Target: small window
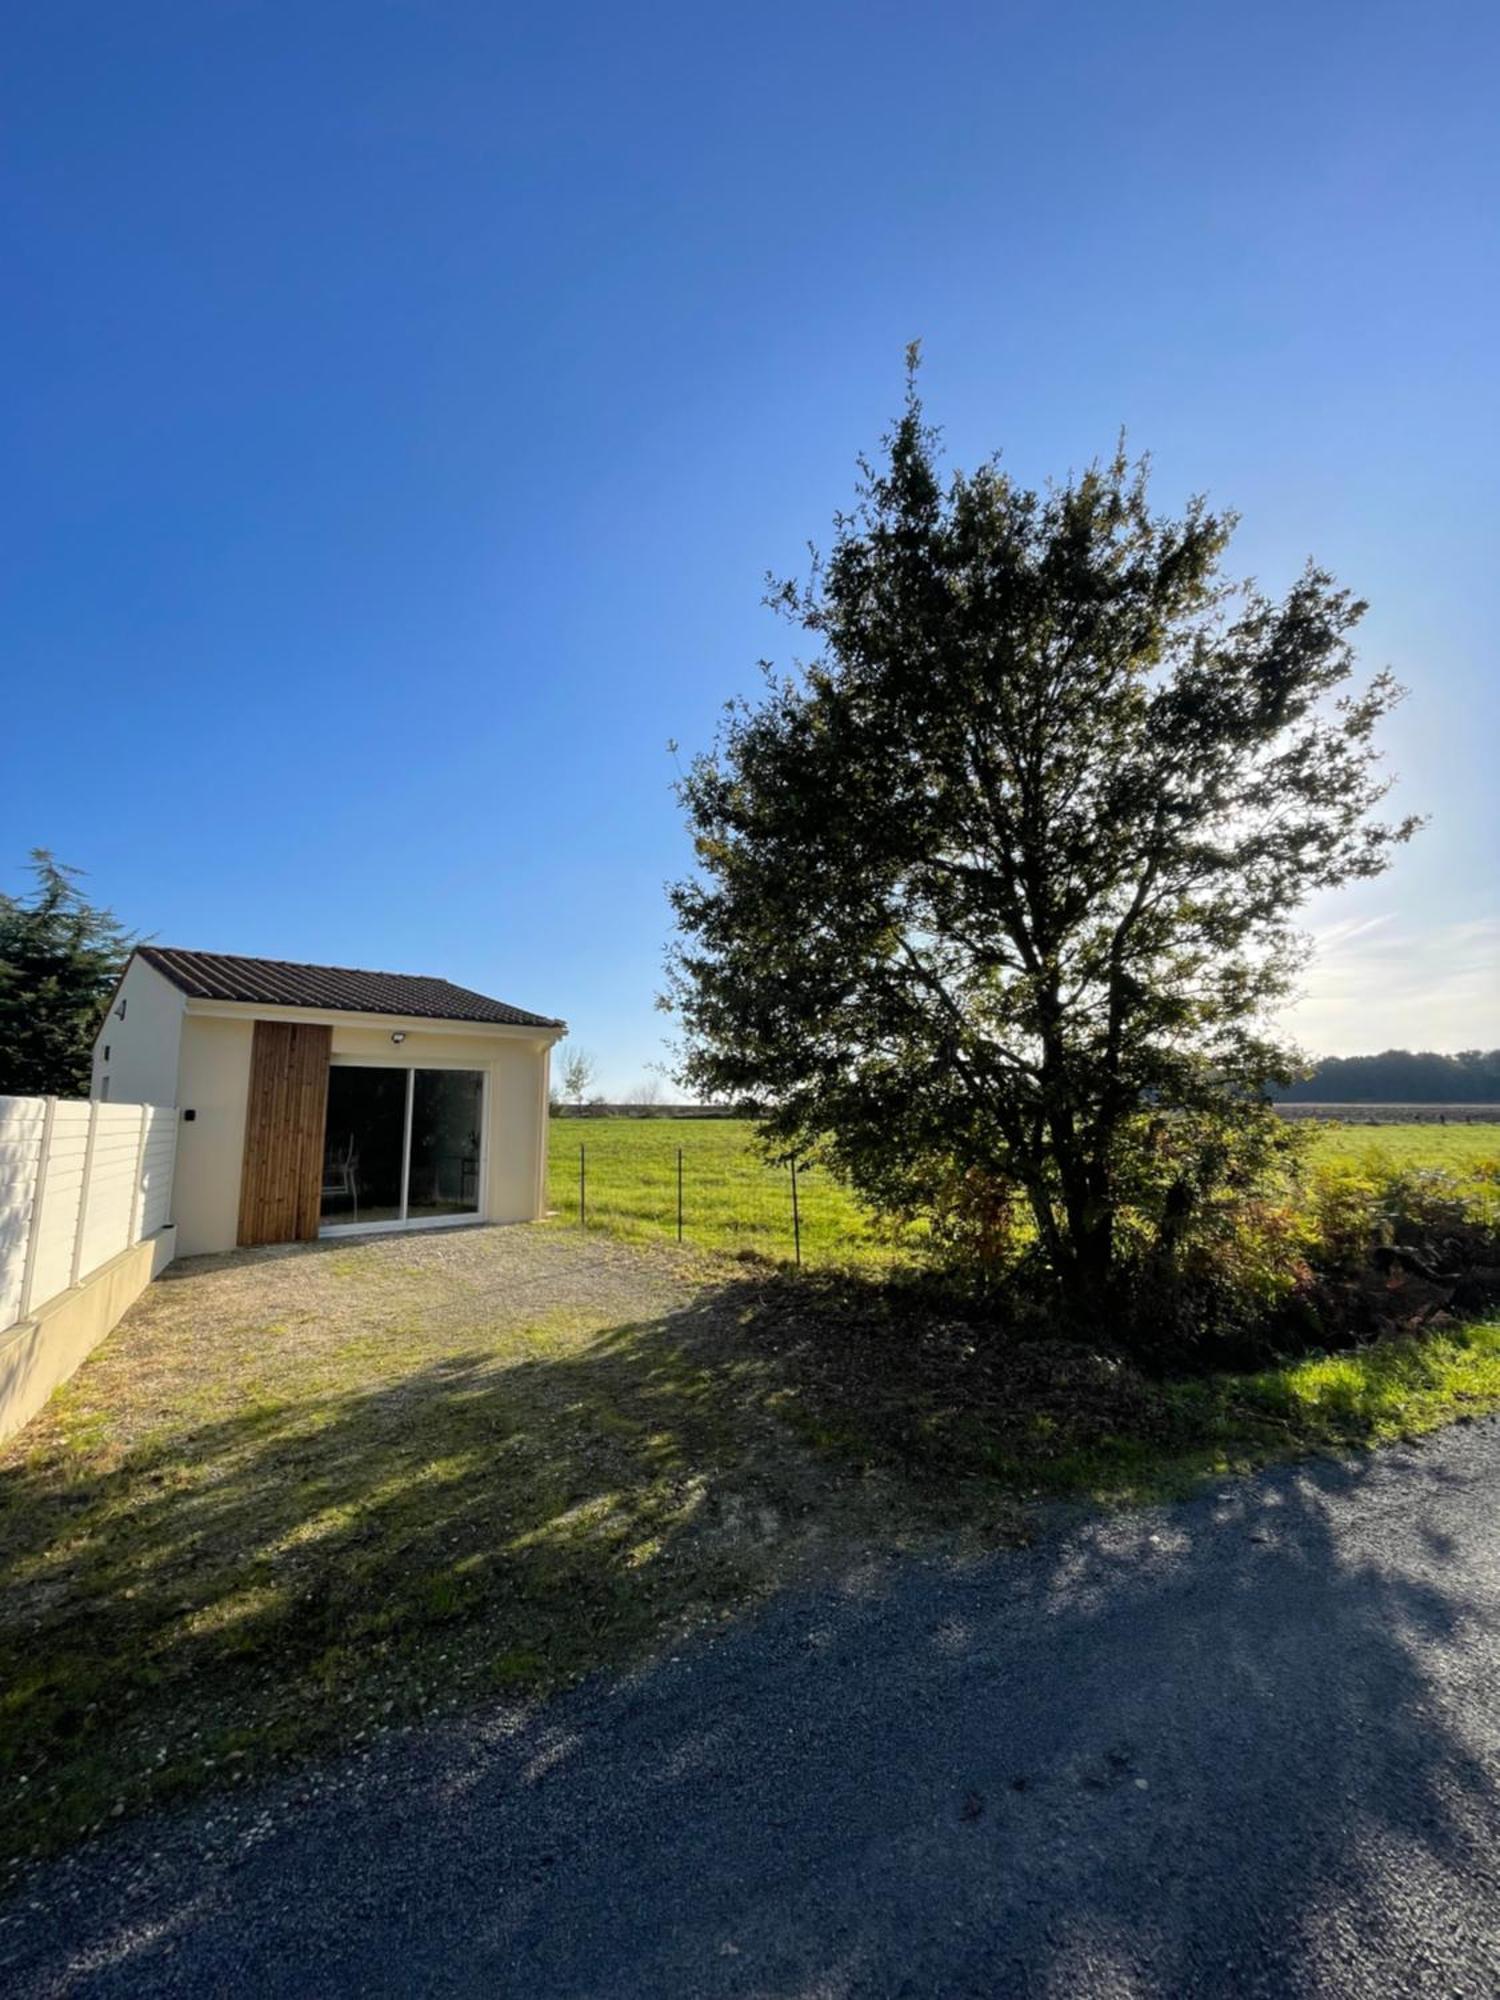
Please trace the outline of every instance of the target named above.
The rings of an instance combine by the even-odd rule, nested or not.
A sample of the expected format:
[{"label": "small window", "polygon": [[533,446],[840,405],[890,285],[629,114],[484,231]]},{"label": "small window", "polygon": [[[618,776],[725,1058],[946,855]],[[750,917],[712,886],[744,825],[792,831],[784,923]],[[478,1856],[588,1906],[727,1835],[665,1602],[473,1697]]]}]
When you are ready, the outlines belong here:
[{"label": "small window", "polygon": [[109,1102],[110,1092],[110,1079],[105,1075],[101,1080],[100,1089],[100,1101]]},{"label": "small window", "polygon": [[103,1049],[103,1060],[106,1064],[110,1059],[110,1045],[106,1044]]},{"label": "small window", "polygon": [[126,1017],[127,999],[122,996],[117,1009],[117,1017],[122,1020]]}]

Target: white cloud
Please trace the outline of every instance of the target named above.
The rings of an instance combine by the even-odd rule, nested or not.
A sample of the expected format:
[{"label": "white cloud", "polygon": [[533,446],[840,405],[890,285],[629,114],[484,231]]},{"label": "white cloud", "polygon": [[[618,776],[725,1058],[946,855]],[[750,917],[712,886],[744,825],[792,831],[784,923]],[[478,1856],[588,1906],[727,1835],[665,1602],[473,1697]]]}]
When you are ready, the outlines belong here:
[{"label": "white cloud", "polygon": [[1320,1055],[1370,1053],[1393,1047],[1445,1050],[1500,1046],[1500,915],[1424,928],[1406,923],[1394,930],[1391,915],[1333,925],[1316,936],[1316,952],[1306,975],[1302,999],[1282,1014],[1281,1023],[1309,1052]]},{"label": "white cloud", "polygon": [[1393,914],[1386,914],[1360,919],[1350,919],[1313,933],[1314,943],[1319,953],[1350,943],[1356,938],[1393,921]]}]

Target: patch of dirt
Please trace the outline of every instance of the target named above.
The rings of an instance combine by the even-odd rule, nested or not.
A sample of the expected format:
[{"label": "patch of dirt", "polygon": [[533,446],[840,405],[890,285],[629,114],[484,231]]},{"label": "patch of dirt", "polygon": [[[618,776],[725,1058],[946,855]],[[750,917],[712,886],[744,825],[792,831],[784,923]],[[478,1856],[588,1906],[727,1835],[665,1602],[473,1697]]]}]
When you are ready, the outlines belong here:
[{"label": "patch of dirt", "polygon": [[[1125,1435],[1143,1442],[1170,1442],[1179,1421],[1157,1386],[1127,1361],[1079,1342],[1033,1338],[978,1318],[959,1317],[941,1293],[898,1283],[874,1285],[832,1274],[766,1277],[739,1314],[745,1334],[776,1368],[785,1412],[815,1442],[901,1477],[908,1512],[914,1499],[937,1501],[940,1517],[973,1515],[975,1496],[962,1482],[995,1477],[1008,1459],[1033,1465]],[[1017,1508],[1003,1526],[1010,1536],[1025,1535],[1024,1520]]]}]

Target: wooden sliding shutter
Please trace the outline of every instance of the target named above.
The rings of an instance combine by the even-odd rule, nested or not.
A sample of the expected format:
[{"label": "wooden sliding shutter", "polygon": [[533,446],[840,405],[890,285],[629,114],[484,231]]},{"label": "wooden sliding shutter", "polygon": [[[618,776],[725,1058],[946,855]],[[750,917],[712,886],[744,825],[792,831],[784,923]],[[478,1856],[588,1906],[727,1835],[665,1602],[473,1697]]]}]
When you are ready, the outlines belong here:
[{"label": "wooden sliding shutter", "polygon": [[327,1089],[332,1029],[324,1025],[258,1020],[254,1024],[237,1241],[242,1246],[316,1238],[319,1226]]}]

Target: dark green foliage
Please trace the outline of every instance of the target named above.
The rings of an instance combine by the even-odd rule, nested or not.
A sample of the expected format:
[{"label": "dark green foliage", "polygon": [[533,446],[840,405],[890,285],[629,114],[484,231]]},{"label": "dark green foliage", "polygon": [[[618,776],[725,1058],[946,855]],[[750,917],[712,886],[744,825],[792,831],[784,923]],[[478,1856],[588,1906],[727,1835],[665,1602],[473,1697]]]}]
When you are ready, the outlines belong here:
[{"label": "dark green foliage", "polygon": [[108,910],[92,905],[77,886],[78,871],[56,862],[49,851],[33,849],[30,866],[36,885],[29,900],[0,893],[0,1094],[86,1097],[90,1090],[92,1045],[104,1008],[135,941]]},{"label": "dark green foliage", "polygon": [[1278,1101],[1313,1103],[1500,1104],[1500,1049],[1486,1051],[1472,1050],[1454,1054],[1392,1050],[1365,1056],[1322,1058],[1309,1075],[1273,1092]]},{"label": "dark green foliage", "polygon": [[1349,635],[1364,607],[1312,565],[1279,604],[1220,572],[1233,521],[1195,499],[1179,519],[1151,512],[1145,466],[1115,457],[1039,495],[1015,485],[994,462],[940,484],[933,433],[909,384],[907,407],[807,586],[779,586],[772,600],[822,648],[818,659],[730,712],[715,751],[696,759],[681,787],[700,871],[671,891],[680,931],[669,987],[686,1029],[683,1079],[703,1095],[758,1098],[768,1145],[824,1152],[871,1201],[893,1212],[930,1215],[954,1247],[1003,1267],[1024,1256],[1090,1316],[1117,1298],[1121,1262],[1176,1257],[1218,1189],[1280,1143],[1260,1100],[1298,1064],[1266,1024],[1304,959],[1293,915],[1310,892],[1379,873],[1415,825],[1371,822],[1384,789],[1370,739],[1400,692],[1386,673],[1354,692]]}]

